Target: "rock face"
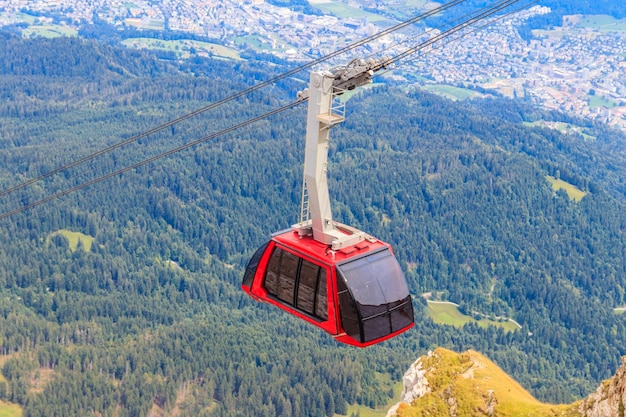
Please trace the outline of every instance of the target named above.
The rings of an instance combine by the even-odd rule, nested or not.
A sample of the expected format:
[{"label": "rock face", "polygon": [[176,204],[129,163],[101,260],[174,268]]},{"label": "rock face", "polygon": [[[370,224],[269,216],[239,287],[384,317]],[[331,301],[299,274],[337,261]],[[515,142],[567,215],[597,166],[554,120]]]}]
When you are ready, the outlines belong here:
[{"label": "rock face", "polygon": [[605,417],[609,416],[622,417],[626,416],[625,405],[626,407],[626,356],[622,358],[622,365],[611,379],[604,381],[598,389],[587,397],[579,406],[578,410],[583,417]]},{"label": "rock face", "polygon": [[430,351],[427,356],[419,358],[418,360],[413,363],[403,376],[403,391],[401,395],[401,401],[389,409],[386,417],[393,417],[397,415],[397,411],[401,404],[409,405],[416,399],[430,392],[430,389],[428,381],[425,376],[426,372],[422,364],[422,358],[428,358],[434,354]]},{"label": "rock face", "polygon": [[571,404],[542,404],[496,365],[478,352],[468,351],[460,354],[444,349],[439,348],[417,360],[404,375],[401,401],[388,411],[387,417],[429,416],[454,417],[516,417],[521,415],[539,417],[565,416],[570,417],[626,417],[626,356],[622,358],[622,365],[613,378],[603,382],[597,390],[585,399]]}]

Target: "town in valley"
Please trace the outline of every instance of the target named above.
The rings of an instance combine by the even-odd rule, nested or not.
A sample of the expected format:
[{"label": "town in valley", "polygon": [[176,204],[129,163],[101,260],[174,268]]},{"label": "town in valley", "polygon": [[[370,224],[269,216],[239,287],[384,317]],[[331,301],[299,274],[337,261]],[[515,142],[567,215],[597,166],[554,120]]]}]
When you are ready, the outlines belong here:
[{"label": "town in valley", "polygon": [[[117,28],[132,27],[147,31],[171,31],[190,34],[190,40],[164,41],[140,36],[123,41],[127,47],[172,49],[184,57],[191,54],[208,55],[240,60],[240,52],[250,49],[274,55],[282,59],[303,62],[318,58],[375,33],[386,27],[424,12],[438,5],[423,0],[391,1],[312,0],[304,7],[281,7],[262,0],[225,1],[207,0],[166,1],[8,0],[0,4],[0,27],[19,27],[23,36],[77,36],[79,28],[99,20]],[[434,45],[386,75],[458,100],[493,92],[512,97],[530,97],[544,107],[606,123],[626,130],[626,19],[617,20],[607,16],[565,16],[560,27],[533,31],[533,39],[523,39],[517,29],[531,16],[550,13],[550,8],[538,5],[493,20],[491,24],[479,30],[469,30],[450,43]],[[416,24],[409,29],[382,37],[357,50],[356,55],[394,54],[436,35],[441,29]]]}]

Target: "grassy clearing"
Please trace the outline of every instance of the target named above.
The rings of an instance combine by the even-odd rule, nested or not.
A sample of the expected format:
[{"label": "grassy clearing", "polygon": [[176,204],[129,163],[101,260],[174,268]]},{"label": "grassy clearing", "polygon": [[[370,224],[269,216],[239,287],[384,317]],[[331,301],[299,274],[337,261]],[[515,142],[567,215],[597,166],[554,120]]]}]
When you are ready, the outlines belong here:
[{"label": "grassy clearing", "polygon": [[[5,363],[8,359],[12,357],[12,355],[3,355],[5,356],[0,356],[0,369],[2,369]],[[3,382],[8,383],[8,382],[1,372],[0,373],[0,382]]]},{"label": "grassy clearing", "polygon": [[329,2],[325,3],[312,4],[314,7],[319,9],[324,13],[333,15],[340,18],[353,18],[358,19],[367,18],[371,23],[389,20],[384,17],[370,12],[369,12],[344,4],[337,2]]},{"label": "grassy clearing", "polygon": [[599,96],[593,95],[589,95],[588,98],[589,107],[593,109],[594,108],[603,107],[609,109],[616,107],[619,104],[614,101],[610,99]]},{"label": "grassy clearing", "polygon": [[[358,415],[361,417],[385,417],[388,410],[374,410],[364,406],[356,405],[352,405],[348,407],[348,412],[345,416]],[[343,415],[336,414],[335,417],[339,417]]]},{"label": "grassy clearing", "polygon": [[[393,387],[394,397],[390,399],[386,405],[377,409],[372,409],[366,406],[354,404],[349,406],[346,416],[357,415],[361,417],[385,417],[387,413],[388,409],[400,401],[400,399],[403,387],[402,382],[391,383],[388,375],[377,374],[377,378],[381,379],[383,391]],[[343,417],[343,415],[335,414],[334,417]]]},{"label": "grassy clearing", "polygon": [[74,29],[66,26],[60,25],[55,25],[51,24],[49,25],[34,25],[30,26],[23,31],[22,36],[28,38],[35,37],[54,38],[66,36],[69,37],[73,37],[78,36],[78,32]]},{"label": "grassy clearing", "polygon": [[20,406],[16,404],[4,402],[5,401],[0,401],[0,417],[21,417],[23,414],[22,410]]},{"label": "grassy clearing", "polygon": [[590,28],[605,32],[614,31],[626,31],[626,18],[620,19],[616,19],[611,16],[607,15],[584,15],[577,18],[576,25],[580,27]]},{"label": "grassy clearing", "polygon": [[77,36],[77,30],[64,25],[49,23],[45,23],[38,17],[23,13],[18,13],[14,15],[7,13],[0,12],[0,18],[9,19],[12,21],[16,21],[25,23],[29,26],[22,31],[22,36],[27,38],[32,37],[41,37],[52,38],[64,36]]},{"label": "grassy clearing", "polygon": [[425,90],[433,92],[444,96],[453,100],[464,100],[475,97],[477,94],[476,92],[471,90],[452,86],[446,85],[431,85],[423,87]]},{"label": "grassy clearing", "polygon": [[416,15],[419,11],[423,11],[429,9],[434,9],[442,4],[431,2],[427,0],[407,0],[403,2],[398,2],[394,4],[392,8],[387,8],[385,11],[387,14],[392,16],[397,19],[402,20],[407,20],[412,17]]},{"label": "grassy clearing", "polygon": [[498,321],[485,318],[478,320],[472,317],[466,315],[460,312],[457,305],[449,302],[438,302],[428,300],[428,313],[435,323],[455,326],[456,327],[461,327],[466,324],[473,322],[484,328],[491,326],[495,326],[503,328],[506,331],[513,331],[519,329],[518,325],[511,321]]},{"label": "grassy clearing", "polygon": [[257,51],[267,50],[271,49],[268,43],[264,42],[258,36],[251,35],[247,36],[242,36],[234,38],[235,44],[239,46],[245,44],[247,44],[251,48]]},{"label": "grassy clearing", "polygon": [[567,182],[560,179],[557,179],[551,176],[546,176],[546,178],[551,184],[553,191],[557,191],[561,189],[565,190],[569,198],[574,201],[578,202],[588,193],[581,190],[575,186]]},{"label": "grassy clearing", "polygon": [[38,19],[37,17],[24,13],[16,13],[13,17],[13,14],[5,13],[0,13],[0,16],[4,18],[15,18],[15,20],[20,21],[26,23],[30,25],[34,24]]},{"label": "grassy clearing", "polygon": [[568,123],[562,122],[549,122],[541,120],[532,122],[523,122],[524,125],[529,126],[534,126],[547,127],[558,131],[563,133],[576,134],[580,135],[584,140],[591,141],[595,141],[598,137],[588,134],[586,128]]},{"label": "grassy clearing", "polygon": [[78,232],[73,232],[67,229],[63,229],[50,234],[47,239],[45,243],[49,243],[50,239],[55,236],[59,235],[63,236],[68,239],[70,249],[74,252],[77,248],[78,242],[81,241],[84,247],[85,251],[90,252],[94,237]]},{"label": "grassy clearing", "polygon": [[197,52],[201,52],[225,58],[237,60],[241,60],[240,54],[236,51],[221,45],[212,43],[192,40],[162,40],[150,38],[130,38],[121,42],[127,47],[139,49],[149,49],[170,51],[182,56],[187,56],[191,54],[192,48]]}]

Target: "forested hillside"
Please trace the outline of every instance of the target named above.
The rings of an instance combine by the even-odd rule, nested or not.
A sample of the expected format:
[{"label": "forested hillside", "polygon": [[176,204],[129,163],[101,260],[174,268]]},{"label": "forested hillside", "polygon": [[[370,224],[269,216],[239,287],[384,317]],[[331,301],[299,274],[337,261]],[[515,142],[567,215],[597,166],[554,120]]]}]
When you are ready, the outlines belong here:
[{"label": "forested hillside", "polygon": [[[454,102],[390,83],[349,99],[347,121],[333,131],[329,173],[336,218],[392,243],[407,277],[416,306],[416,328],[381,345],[361,350],[339,345],[320,331],[246,297],[239,287],[247,259],[271,233],[295,223],[299,209],[304,136],[304,112],[290,113],[181,153],[0,221],[0,365],[0,399],[22,404],[25,416],[117,415],[246,416],[314,416],[347,414],[348,404],[386,405],[392,385],[415,358],[438,345],[459,350],[471,348],[486,354],[541,400],[567,402],[587,394],[616,370],[626,345],[626,320],[612,309],[626,304],[626,231],[624,137],[608,129],[534,109],[530,104],[494,98]],[[241,90],[288,67],[252,58],[245,61],[192,60],[181,62],[161,60],[147,52],[133,52],[75,39],[26,40],[0,35],[0,191]],[[293,101],[301,82],[290,80],[224,106],[33,185],[0,198],[1,214]],[[513,317],[523,328],[512,333],[496,328],[437,326],[427,315],[423,292],[439,292],[441,298],[459,303],[464,311]],[[588,192],[579,202],[551,189],[548,174]],[[580,126],[586,134],[565,134],[543,126],[545,121],[558,121]],[[67,231],[83,233],[85,242],[70,246]]]}]

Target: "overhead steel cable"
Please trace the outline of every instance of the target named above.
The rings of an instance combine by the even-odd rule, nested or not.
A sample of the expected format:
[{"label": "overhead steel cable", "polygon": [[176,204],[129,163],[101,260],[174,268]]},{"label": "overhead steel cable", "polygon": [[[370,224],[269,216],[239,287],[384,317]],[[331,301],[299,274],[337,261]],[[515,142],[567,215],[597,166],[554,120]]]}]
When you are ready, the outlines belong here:
[{"label": "overhead steel cable", "polygon": [[[124,168],[115,171],[96,178],[66,190],[36,201],[27,205],[0,215],[0,220],[48,202],[110,178],[124,173],[196,145],[218,137],[254,123],[280,113],[307,101],[304,99],[289,104],[259,116],[255,117],[212,134],[141,161]],[[401,53],[390,59],[394,63],[399,61],[418,51],[431,45],[435,42],[443,39],[457,32],[462,29],[480,21],[515,3],[519,2],[519,0],[506,0],[497,3],[495,6],[442,33],[437,36],[426,41]],[[458,40],[469,33],[458,36],[455,40]]]},{"label": "overhead steel cable", "polygon": [[475,23],[495,14],[496,13],[520,1],[521,0],[503,0],[496,4],[496,6],[490,8],[451,28],[446,30],[424,42],[421,43],[402,52],[391,58],[390,63],[393,64],[423,49],[427,48],[437,42]]},{"label": "overhead steel cable", "polygon": [[[397,42],[391,45],[389,45],[378,51],[373,52],[368,55],[365,59],[377,56],[384,52],[406,44],[411,41],[421,37],[423,37],[442,28],[456,23],[462,21],[470,16],[474,15],[480,11],[485,11],[497,4],[495,3],[491,6],[485,6],[477,10],[470,12],[439,25],[439,26],[430,28],[423,32]],[[501,16],[500,17],[515,13],[529,6],[525,5],[513,11]],[[535,0],[530,3],[531,4],[537,3],[540,0]],[[486,24],[487,27],[490,23]]]},{"label": "overhead steel cable", "polygon": [[[458,36],[448,40],[444,43],[435,47],[428,51],[423,54],[409,60],[402,62],[401,66],[406,64],[417,60],[424,55],[432,52],[458,40],[464,37],[490,26],[495,22],[503,19],[509,16],[527,8],[532,5],[539,3],[540,0],[533,0],[519,7],[504,14],[498,16],[492,20],[482,25],[477,27],[473,27],[471,31],[465,32]],[[378,77],[391,70],[387,68],[384,72],[375,74],[372,78]]]},{"label": "overhead steel cable", "polygon": [[331,59],[374,40],[442,12],[467,0],[453,0],[438,7],[381,31],[337,50],[331,53],[290,70],[284,73],[250,87],[237,93],[219,100],[215,102],[160,125],[93,153],[29,180],[0,192],[1,197],[81,164],[141,139],[196,116],[260,89],[266,87],[325,61]]},{"label": "overhead steel cable", "polygon": [[57,193],[6,213],[0,214],[0,221],[13,215],[40,205],[74,192],[116,176],[135,169],[147,164],[202,143],[226,134],[270,117],[297,106],[308,100],[299,100],[279,108],[227,128],[220,131],[180,146],[146,159],[126,167],[93,179],[66,190]]}]

